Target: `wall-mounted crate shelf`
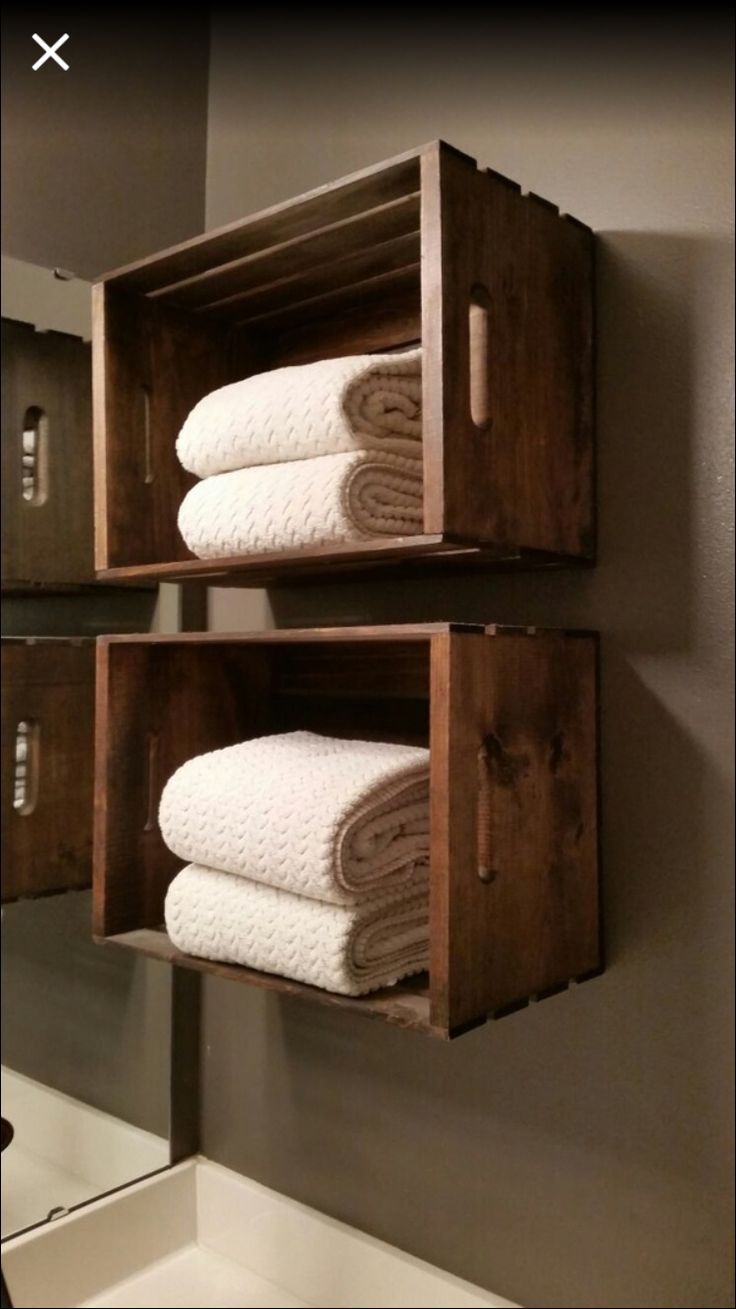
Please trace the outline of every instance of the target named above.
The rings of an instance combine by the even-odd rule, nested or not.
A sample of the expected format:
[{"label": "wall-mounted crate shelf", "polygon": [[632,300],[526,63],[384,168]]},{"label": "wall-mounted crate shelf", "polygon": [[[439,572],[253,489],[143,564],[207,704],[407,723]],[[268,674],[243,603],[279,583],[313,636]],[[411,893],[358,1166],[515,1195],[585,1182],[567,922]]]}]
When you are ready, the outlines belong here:
[{"label": "wall-mounted crate shelf", "polygon": [[2,864],[1,881],[3,902],[87,887],[91,885],[93,788],[95,649],[92,640],[52,638],[3,638],[2,643]]},{"label": "wall-mounted crate shelf", "polygon": [[[557,565],[594,559],[592,233],[585,226],[443,143],[434,143],[111,274],[96,285],[93,335],[96,451],[97,568],[104,579],[208,578],[218,585],[259,585],[379,569],[398,562],[407,570],[442,565]],[[389,349],[419,342],[423,346],[424,520],[422,535],[201,562],[189,553],[176,530],[177,509],[193,480],[177,463],[174,440],[187,413],[204,394],[228,382],[283,365],[331,356]]]},{"label": "wall-mounted crate shelf", "polygon": [[[505,1009],[589,975],[600,967],[597,832],[597,641],[593,634],[431,625],[349,628],[224,636],[217,634],[99,638],[97,656],[97,725],[94,866],[94,935],[165,960],[447,1037]],[[163,844],[156,820],[160,793],[170,774],[189,757],[254,736],[300,728],[346,737],[429,743],[431,764],[431,961],[429,977],[354,1000],[260,972],[181,955],[162,929],[165,890],[181,864]]]}]

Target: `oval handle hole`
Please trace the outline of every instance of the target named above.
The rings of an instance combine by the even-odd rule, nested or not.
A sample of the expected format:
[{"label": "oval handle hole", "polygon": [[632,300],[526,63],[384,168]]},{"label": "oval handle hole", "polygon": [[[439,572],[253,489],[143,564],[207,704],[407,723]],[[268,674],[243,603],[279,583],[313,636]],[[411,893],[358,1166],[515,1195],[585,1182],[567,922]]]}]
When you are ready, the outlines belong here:
[{"label": "oval handle hole", "polygon": [[159,739],[156,733],[147,733],[146,770],[146,816],[143,832],[149,832],[157,829],[158,815],[158,799],[157,772]]},{"label": "oval handle hole", "polygon": [[154,468],[151,411],[151,391],[149,387],[144,385],[141,389],[143,401],[144,449],[144,484],[151,484],[154,480],[155,473]]},{"label": "oval handle hole", "polygon": [[475,427],[482,431],[490,429],[491,424],[491,416],[488,380],[488,363],[490,343],[490,313],[491,305],[490,296],[483,286],[475,285],[470,291],[469,318],[469,389],[471,418]]},{"label": "oval handle hole", "polygon": [[492,867],[491,803],[492,795],[492,782],[487,745],[483,743],[479,749],[477,757],[478,775],[477,853],[477,871],[479,879],[486,884],[494,880],[497,871]]},{"label": "oval handle hole", "polygon": [[44,410],[37,406],[30,406],[24,414],[21,447],[21,490],[23,500],[34,506],[42,505],[48,499],[49,475],[48,420]]},{"label": "oval handle hole", "polygon": [[38,791],[40,752],[40,735],[39,724],[33,720],[21,720],[16,729],[14,749],[13,796],[13,808],[20,816],[28,816],[34,812],[38,799]]}]

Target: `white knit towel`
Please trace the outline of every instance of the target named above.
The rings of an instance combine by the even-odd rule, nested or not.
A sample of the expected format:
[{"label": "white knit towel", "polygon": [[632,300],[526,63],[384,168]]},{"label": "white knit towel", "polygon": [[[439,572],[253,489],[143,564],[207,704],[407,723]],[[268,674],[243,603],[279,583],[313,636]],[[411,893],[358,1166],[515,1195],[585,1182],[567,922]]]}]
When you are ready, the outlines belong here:
[{"label": "white knit towel", "polygon": [[187,546],[197,557],[207,559],[242,553],[257,553],[389,536],[403,536],[421,533],[423,525],[421,463],[399,456],[360,452],[329,455],[287,463],[242,469],[203,479],[188,492],[179,508],[178,527]]},{"label": "white knit towel", "polygon": [[170,884],[165,903],[166,928],[173,944],[185,953],[217,961],[233,963],[284,976],[341,994],[359,995],[387,986],[428,967],[428,897],[426,892],[393,895],[352,907],[327,904],[191,863]]},{"label": "white knit towel", "polygon": [[164,787],[158,820],[165,843],[180,858],[332,903],[344,904],[427,881],[429,852],[428,749],[388,743],[341,740],[301,731],[255,739],[193,758],[178,769]]},{"label": "white knit towel", "polygon": [[232,383],[205,396],[188,415],[177,439],[177,453],[184,468],[202,478],[237,469],[365,449],[385,451],[421,460],[421,348],[402,353],[352,356],[281,368]]}]

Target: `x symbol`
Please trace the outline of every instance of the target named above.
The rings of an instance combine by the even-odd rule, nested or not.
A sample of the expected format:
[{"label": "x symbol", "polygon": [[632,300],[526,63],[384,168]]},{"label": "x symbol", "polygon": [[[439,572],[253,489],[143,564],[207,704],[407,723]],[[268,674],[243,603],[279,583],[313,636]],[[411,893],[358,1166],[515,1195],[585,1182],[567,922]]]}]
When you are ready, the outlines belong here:
[{"label": "x symbol", "polygon": [[64,34],[57,40],[53,46],[48,45],[39,35],[34,33],[32,38],[36,43],[42,47],[45,52],[32,66],[32,71],[37,71],[49,58],[53,58],[58,65],[65,71],[69,70],[69,66],[56,52],[69,38],[69,34]]}]

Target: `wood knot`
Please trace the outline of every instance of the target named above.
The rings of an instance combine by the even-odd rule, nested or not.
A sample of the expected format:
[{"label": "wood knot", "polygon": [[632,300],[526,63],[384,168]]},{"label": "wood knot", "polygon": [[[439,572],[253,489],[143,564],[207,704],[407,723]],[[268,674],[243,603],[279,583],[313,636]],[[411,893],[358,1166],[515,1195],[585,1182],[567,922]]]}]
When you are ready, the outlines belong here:
[{"label": "wood knot", "polygon": [[481,754],[495,783],[503,788],[512,788],[527,774],[529,766],[529,758],[527,754],[512,752],[505,747],[499,736],[492,732],[484,738]]}]

